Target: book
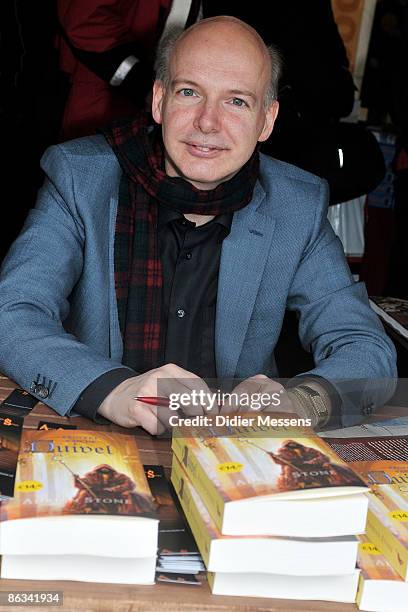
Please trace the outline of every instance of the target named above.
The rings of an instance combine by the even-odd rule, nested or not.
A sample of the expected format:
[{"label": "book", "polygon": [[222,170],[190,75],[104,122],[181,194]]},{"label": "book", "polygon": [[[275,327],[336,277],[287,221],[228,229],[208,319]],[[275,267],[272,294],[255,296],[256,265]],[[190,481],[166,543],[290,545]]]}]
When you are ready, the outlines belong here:
[{"label": "book", "polygon": [[[148,578],[143,570],[140,575],[143,582],[153,583],[157,547],[158,521],[155,512],[155,503],[150,493],[134,437],[108,432],[80,430],[52,430],[40,431],[24,430],[22,436],[15,485],[15,497],[0,505],[0,552],[3,556],[2,577],[10,577],[10,566],[16,571],[18,562],[27,570],[26,578],[36,577],[42,566],[46,568],[55,563],[55,571],[62,580],[62,574],[68,566],[62,556],[105,558],[106,568],[110,567],[110,558],[114,559],[112,569],[126,559],[145,559],[150,570]],[[83,558],[80,565],[84,570],[77,579],[95,579],[95,568],[103,565],[99,561],[86,573],[86,563]],[[32,560],[41,557],[43,565],[34,563],[30,571],[28,556]],[[139,575],[134,573],[132,583],[139,583]],[[108,569],[104,570],[99,581],[105,580]],[[72,579],[72,572],[68,572],[65,579]]]},{"label": "book", "polygon": [[60,429],[66,429],[75,430],[79,428],[75,425],[70,425],[72,424],[54,422],[44,421],[39,421],[37,428],[39,430]]},{"label": "book", "polygon": [[359,609],[369,612],[406,612],[408,597],[408,583],[404,581],[392,567],[376,545],[371,542],[367,536],[359,536],[358,566],[361,570],[356,601]]},{"label": "book", "polygon": [[1,408],[14,409],[16,410],[16,414],[21,414],[21,416],[26,416],[31,410],[37,404],[39,400],[35,397],[30,394],[25,390],[20,388],[16,388],[4,399],[1,405]]},{"label": "book", "polygon": [[390,297],[376,296],[370,296],[370,304],[372,308],[379,316],[382,320],[389,324],[392,329],[405,338],[408,339],[408,299],[403,299]]},{"label": "book", "polygon": [[163,572],[156,572],[156,578],[157,582],[188,585],[199,586],[202,584],[198,577],[195,575],[187,574],[183,574],[179,573],[175,574]]},{"label": "book", "polygon": [[220,427],[216,429],[209,427],[174,428],[172,446],[175,455],[186,471],[220,532],[227,535],[272,535],[302,537],[328,537],[359,534],[364,531],[368,500],[365,494],[367,488],[354,471],[320,438],[316,436],[311,428],[257,426],[250,427]]},{"label": "book", "polygon": [[144,465],[145,474],[153,497],[156,504],[156,514],[159,519],[157,572],[177,574],[196,574],[205,569],[202,559],[194,539],[184,517],[183,511],[165,475],[163,465]]},{"label": "book", "polygon": [[298,600],[314,600],[350,603],[355,602],[359,576],[359,571],[355,570],[353,574],[349,574],[342,576],[291,576],[256,573],[230,573],[224,572],[208,573],[208,581],[213,594],[250,597],[263,597]]},{"label": "book", "polygon": [[388,484],[408,484],[408,436],[378,436],[380,437],[356,438],[339,438],[325,437],[326,441],[335,452],[356,471],[369,486]]},{"label": "book", "polygon": [[15,416],[0,412],[0,499],[13,498],[18,456],[23,425],[23,418],[19,416]]},{"label": "book", "polygon": [[180,506],[173,492],[170,488],[169,483],[165,475],[163,466],[159,465],[144,465],[145,473],[150,490],[156,504],[156,515],[159,519],[158,544],[158,552],[159,556],[175,557],[178,556],[198,556],[199,552],[197,546],[184,517]]},{"label": "book", "polygon": [[408,565],[408,436],[386,436],[374,438],[325,438],[331,447],[345,460],[346,460],[371,488],[369,496],[369,506],[367,516],[366,534],[370,539],[382,552],[392,566],[404,580],[407,579]]},{"label": "book", "polygon": [[317,576],[321,575],[340,575],[354,572],[356,562],[358,541],[354,536],[346,536],[330,538],[286,538],[270,536],[225,536],[220,533],[197,492],[192,485],[186,473],[177,459],[173,456],[172,483],[178,493],[181,504],[193,533],[207,569],[213,572],[230,572],[271,573],[289,575]]},{"label": "book", "polygon": [[133,558],[128,557],[124,558],[107,557],[90,555],[44,555],[3,555],[1,561],[1,578],[21,580],[67,580],[97,583],[126,584],[154,584],[156,561],[156,556]]},{"label": "book", "polygon": [[366,535],[380,550],[393,568],[403,580],[408,581],[408,490],[406,485],[380,485],[373,488],[370,494],[369,509],[367,517]]}]

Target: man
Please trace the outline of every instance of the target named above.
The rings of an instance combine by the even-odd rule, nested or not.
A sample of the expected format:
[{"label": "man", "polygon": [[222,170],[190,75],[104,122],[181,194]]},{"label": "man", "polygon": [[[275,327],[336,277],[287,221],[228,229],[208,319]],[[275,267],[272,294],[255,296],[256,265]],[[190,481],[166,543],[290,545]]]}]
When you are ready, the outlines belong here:
[{"label": "man", "polygon": [[[276,96],[279,67],[279,54],[268,50],[253,28],[231,17],[217,17],[196,23],[172,44],[165,45],[158,59],[152,106],[156,129],[138,128],[137,122],[120,124],[100,135],[52,147],[42,160],[47,179],[25,227],[3,266],[0,287],[0,369],[62,414],[77,412],[95,418],[97,413],[125,427],[140,425],[152,433],[163,430],[152,407],[136,398],[209,389],[201,377],[241,378],[236,392],[282,391],[273,355],[286,307],[299,313],[301,342],[313,351],[316,367],[283,396],[280,408],[308,414],[319,427],[327,423],[331,412],[346,424],[357,421],[388,398],[393,385],[375,385],[371,381],[395,376],[395,354],[377,319],[369,308],[364,287],[353,282],[340,244],[327,221],[327,191],[325,182],[299,169],[262,156],[260,162],[256,147],[271,134],[278,110]],[[345,394],[342,379],[363,380]]]}]

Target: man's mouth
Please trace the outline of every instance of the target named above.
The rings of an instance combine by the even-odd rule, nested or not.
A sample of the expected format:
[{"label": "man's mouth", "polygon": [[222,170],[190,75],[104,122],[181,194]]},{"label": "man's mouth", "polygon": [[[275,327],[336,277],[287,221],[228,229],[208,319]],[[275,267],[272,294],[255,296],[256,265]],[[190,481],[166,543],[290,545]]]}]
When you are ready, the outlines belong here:
[{"label": "man's mouth", "polygon": [[226,149],[225,147],[206,143],[207,144],[203,144],[195,142],[186,141],[185,143],[191,152],[200,155],[200,154],[205,155],[210,155],[214,154],[215,155]]},{"label": "man's mouth", "polygon": [[202,151],[209,152],[209,151],[219,149],[216,147],[208,147],[196,145],[191,145],[193,146],[197,149]]}]

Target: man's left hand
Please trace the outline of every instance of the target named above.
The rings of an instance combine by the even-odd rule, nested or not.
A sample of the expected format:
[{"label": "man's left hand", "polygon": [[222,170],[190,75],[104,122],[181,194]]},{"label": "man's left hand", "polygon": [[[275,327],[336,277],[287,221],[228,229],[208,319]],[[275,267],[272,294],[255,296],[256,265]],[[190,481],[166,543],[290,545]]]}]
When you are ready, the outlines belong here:
[{"label": "man's left hand", "polygon": [[292,401],[282,384],[262,374],[257,374],[239,383],[232,391],[230,400],[220,407],[221,414],[237,412],[249,412],[253,410],[258,411],[290,413],[308,417],[299,406]]}]

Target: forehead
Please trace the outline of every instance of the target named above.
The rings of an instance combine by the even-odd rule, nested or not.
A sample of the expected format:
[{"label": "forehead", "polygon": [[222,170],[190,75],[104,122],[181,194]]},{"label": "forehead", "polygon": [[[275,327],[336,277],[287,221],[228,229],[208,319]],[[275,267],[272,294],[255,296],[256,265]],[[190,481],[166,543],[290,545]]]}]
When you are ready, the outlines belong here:
[{"label": "forehead", "polygon": [[269,76],[269,61],[266,53],[254,38],[244,34],[239,35],[235,33],[218,31],[201,31],[198,27],[197,30],[184,38],[177,44],[172,54],[169,68],[170,68],[170,81],[190,80],[204,85],[223,86],[227,89],[249,88],[256,93],[262,92],[267,84]]}]

